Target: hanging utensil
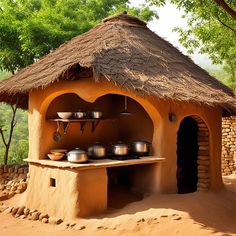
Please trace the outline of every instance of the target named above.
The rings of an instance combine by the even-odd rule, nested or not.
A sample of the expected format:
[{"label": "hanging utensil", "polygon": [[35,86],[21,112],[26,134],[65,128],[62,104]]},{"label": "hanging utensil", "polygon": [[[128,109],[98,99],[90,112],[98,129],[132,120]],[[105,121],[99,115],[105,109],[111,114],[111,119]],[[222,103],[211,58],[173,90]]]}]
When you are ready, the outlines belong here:
[{"label": "hanging utensil", "polygon": [[128,99],[126,95],[125,98],[125,105],[124,103],[125,106],[123,111],[119,113],[122,115],[132,115],[132,113],[128,111],[128,103],[127,99]]},{"label": "hanging utensil", "polygon": [[60,128],[60,124],[62,123],[58,122],[57,123],[57,130],[53,133],[53,137],[54,141],[58,142],[61,141],[61,137],[62,139],[60,132],[59,133]]}]

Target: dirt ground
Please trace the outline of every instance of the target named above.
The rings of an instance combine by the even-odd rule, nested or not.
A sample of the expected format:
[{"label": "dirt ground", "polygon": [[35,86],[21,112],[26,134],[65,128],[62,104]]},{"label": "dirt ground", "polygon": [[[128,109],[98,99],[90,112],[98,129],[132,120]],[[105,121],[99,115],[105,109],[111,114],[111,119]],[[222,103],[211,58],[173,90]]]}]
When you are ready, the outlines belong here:
[{"label": "dirt ground", "polygon": [[[134,236],[179,235],[202,235],[222,235],[220,236],[236,235],[236,175],[224,177],[225,189],[219,192],[199,192],[181,195],[173,194],[168,194],[164,195],[158,194],[147,196],[142,200],[127,205],[123,208],[119,210],[114,210],[102,215],[88,219],[79,219],[73,227],[69,227],[64,223],[57,225],[44,224],[38,221],[23,220],[14,218],[11,214],[0,213],[0,236],[43,236],[80,236],[78,235],[88,236],[92,235],[99,236],[110,236],[117,235]],[[19,196],[4,202],[8,205],[14,205],[18,200]]]}]

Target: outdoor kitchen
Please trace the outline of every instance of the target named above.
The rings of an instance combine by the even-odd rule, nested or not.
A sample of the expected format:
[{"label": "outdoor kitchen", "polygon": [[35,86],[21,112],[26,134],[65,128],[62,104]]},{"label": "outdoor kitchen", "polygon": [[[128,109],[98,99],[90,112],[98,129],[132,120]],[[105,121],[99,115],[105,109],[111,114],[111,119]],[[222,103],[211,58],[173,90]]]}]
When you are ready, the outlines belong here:
[{"label": "outdoor kitchen", "polygon": [[[156,147],[153,148],[154,126],[153,121],[143,105],[130,94],[124,94],[105,84],[102,88],[110,90],[103,93],[101,89],[94,88],[95,84],[89,79],[85,79],[85,84],[90,83],[89,88],[79,90],[70,88],[71,84],[67,84],[68,93],[60,89],[59,95],[57,88],[52,89],[56,92],[47,91],[43,97],[33,95],[31,100],[34,108],[30,114],[31,124],[37,120],[35,105],[39,104],[40,116],[41,129],[37,130],[32,126],[32,135],[39,131],[37,137],[30,140],[38,140],[39,150],[34,149],[31,158],[26,160],[30,163],[32,174],[32,186],[36,187],[34,181],[46,196],[40,196],[29,186],[27,197],[28,203],[38,208],[42,207],[47,211],[67,218],[86,217],[114,208],[120,208],[133,201],[141,200],[145,194],[156,191],[157,185],[156,170],[165,159],[156,155]],[[73,83],[79,83],[83,88],[83,79]],[[70,211],[64,211],[66,204]],[[41,201],[31,201],[40,197]],[[64,203],[58,207],[58,201]],[[50,206],[46,203],[50,201]],[[33,101],[36,99],[41,102]],[[64,192],[62,197],[61,192]]]},{"label": "outdoor kitchen", "polygon": [[29,182],[24,197],[24,206],[70,221],[80,217],[89,217],[103,213],[110,209],[120,208],[131,202],[138,201],[150,194],[185,194],[197,191],[219,190],[223,188],[221,172],[221,118],[235,112],[235,102],[232,91],[217,81],[167,42],[148,29],[145,22],[123,13],[106,19],[88,32],[71,40],[46,56],[2,83],[0,100],[10,104],[17,104],[20,108],[28,110],[29,145],[29,154],[26,160],[29,164]]}]

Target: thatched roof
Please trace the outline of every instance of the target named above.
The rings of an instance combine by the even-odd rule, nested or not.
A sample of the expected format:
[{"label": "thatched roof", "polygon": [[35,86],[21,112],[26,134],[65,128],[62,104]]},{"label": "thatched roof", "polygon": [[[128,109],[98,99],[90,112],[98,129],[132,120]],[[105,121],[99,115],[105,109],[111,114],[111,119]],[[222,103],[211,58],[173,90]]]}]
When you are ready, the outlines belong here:
[{"label": "thatched roof", "polygon": [[38,89],[43,89],[51,84],[60,80],[69,80],[93,75],[94,79],[98,81],[107,80],[126,90],[132,90],[137,93],[143,95],[147,94],[156,96],[161,99],[168,99],[198,103],[213,106],[220,106],[225,110],[232,114],[236,114],[236,101],[232,91],[194,63],[191,59],[184,55],[177,49],[147,28],[146,23],[132,16],[123,13],[107,18],[101,23],[82,35],[75,37],[44,57],[38,61],[27,67],[8,79],[0,83],[0,100],[9,103],[15,103],[17,98],[19,98],[19,106],[23,108],[27,108],[28,93],[33,90]]}]

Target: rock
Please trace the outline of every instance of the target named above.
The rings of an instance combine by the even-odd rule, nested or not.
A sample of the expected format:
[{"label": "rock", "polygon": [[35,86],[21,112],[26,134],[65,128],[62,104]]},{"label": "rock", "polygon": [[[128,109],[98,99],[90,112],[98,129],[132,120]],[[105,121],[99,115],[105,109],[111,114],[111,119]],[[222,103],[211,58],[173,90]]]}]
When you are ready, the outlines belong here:
[{"label": "rock", "polygon": [[18,218],[23,219],[27,218],[26,217],[25,215],[22,215]]},{"label": "rock", "polygon": [[48,221],[50,224],[61,224],[63,222],[60,218],[50,217],[49,216]]},{"label": "rock", "polygon": [[17,214],[21,215],[25,214],[24,213],[25,206],[21,206],[21,208],[20,206],[17,212]]},{"label": "rock", "polygon": [[15,194],[15,192],[12,192],[12,191],[8,193],[8,198],[10,198],[14,196]]},{"label": "rock", "polygon": [[27,186],[27,183],[25,182],[21,182],[19,185],[18,189],[20,190],[24,190],[22,191],[26,190]]},{"label": "rock", "polygon": [[183,218],[179,216],[175,216],[171,218],[174,220],[181,220]]},{"label": "rock", "polygon": [[18,189],[14,186],[12,187],[11,188],[12,193],[13,192],[17,190]]},{"label": "rock", "polygon": [[159,217],[163,217],[164,218],[169,216],[167,215],[162,215]]},{"label": "rock", "polygon": [[210,162],[209,160],[202,160],[198,159],[197,162],[200,166],[201,165],[207,166],[211,163]]},{"label": "rock", "polygon": [[81,226],[79,229],[79,230],[83,230],[87,228],[85,226]]},{"label": "rock", "polygon": [[14,173],[14,167],[10,167],[8,170],[8,173]]},{"label": "rock", "polygon": [[23,174],[24,172],[24,168],[22,167],[21,166],[18,170],[19,175],[20,174]]},{"label": "rock", "polygon": [[39,218],[40,213],[39,212],[35,212],[33,213],[32,214],[32,220],[38,220]]},{"label": "rock", "polygon": [[42,223],[48,223],[48,218],[42,218],[41,222],[42,220]]},{"label": "rock", "polygon": [[14,216],[17,212],[19,208],[20,207],[13,207],[12,212],[12,213]]},{"label": "rock", "polygon": [[38,211],[35,209],[31,209],[29,213],[30,214],[32,215],[35,211],[36,212]]},{"label": "rock", "polygon": [[142,218],[138,220],[137,223],[141,222],[145,222],[145,220],[146,219]]},{"label": "rock", "polygon": [[44,213],[41,213],[39,216],[39,220],[43,220],[41,219],[46,218],[48,219],[49,218],[48,214]]},{"label": "rock", "polygon": [[23,213],[24,211],[24,215],[28,216],[28,215],[30,211],[30,209],[26,208],[25,207]]}]

